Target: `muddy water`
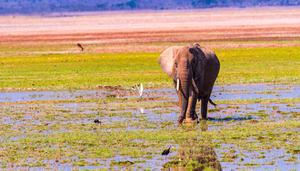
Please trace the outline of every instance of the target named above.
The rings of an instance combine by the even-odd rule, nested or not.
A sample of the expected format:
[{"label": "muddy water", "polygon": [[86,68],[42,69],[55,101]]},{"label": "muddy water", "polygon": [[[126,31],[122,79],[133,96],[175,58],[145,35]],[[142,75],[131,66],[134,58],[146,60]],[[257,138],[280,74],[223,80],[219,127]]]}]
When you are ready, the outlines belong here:
[{"label": "muddy water", "polygon": [[[175,128],[179,109],[177,106],[177,97],[174,89],[163,88],[165,89],[146,89],[142,98],[138,98],[138,93],[132,90],[102,90],[55,91],[19,92],[4,92],[0,93],[0,124],[4,124],[11,125],[11,130],[17,130],[21,127],[27,127],[32,133],[36,133],[34,127],[42,124],[53,125],[66,125],[65,128],[57,130],[44,130],[42,134],[48,134],[68,131],[68,124],[91,124],[96,118],[101,120],[104,125],[113,125],[106,130],[111,131],[120,129],[149,131],[164,128]],[[216,108],[209,106],[209,120],[207,125],[201,125],[205,131],[218,130],[235,125],[237,123],[247,120],[265,120],[269,121],[292,120],[299,120],[300,107],[299,103],[294,104],[284,103],[268,103],[224,104],[220,103]],[[212,95],[212,100],[227,100],[231,101],[238,100],[263,99],[279,99],[300,98],[300,86],[261,84],[254,84],[252,85],[236,85],[216,86]],[[272,169],[279,168],[284,170],[298,168],[293,164],[284,161],[290,157],[286,152],[281,149],[272,149],[263,153],[268,157],[261,159],[256,159],[257,155],[255,152],[250,152],[238,151],[237,153],[244,154],[242,163],[238,157],[234,162],[218,161],[225,170],[247,169],[246,164],[255,161],[254,165],[250,167],[253,169]],[[167,163],[171,161],[170,157],[178,155],[175,150],[167,158],[160,155],[152,156],[152,159],[142,158],[136,159],[124,156],[116,156],[100,162],[101,166],[87,166],[77,167],[80,169],[98,169],[109,167],[112,161],[119,162],[126,161],[137,162],[132,169],[149,168],[161,169]],[[216,154],[217,158],[222,158],[222,154],[229,148],[236,148],[229,145],[224,144],[224,147],[216,149],[208,149]],[[136,124],[130,125],[123,127],[114,127],[119,123],[138,123],[140,119],[145,120],[152,126],[144,126]],[[59,169],[72,169],[73,165],[61,164],[55,167]],[[24,138],[24,135],[17,135],[10,138],[10,140],[15,141]],[[101,99],[110,99],[109,103],[103,103]],[[172,144],[177,149],[181,149],[180,144]],[[263,163],[275,162],[275,164],[267,165]],[[45,162],[49,165],[54,166],[51,162]],[[115,166],[115,170],[121,169]],[[27,130],[22,130],[25,134]],[[197,107],[199,112],[199,104]],[[35,168],[39,170],[43,168]]]}]

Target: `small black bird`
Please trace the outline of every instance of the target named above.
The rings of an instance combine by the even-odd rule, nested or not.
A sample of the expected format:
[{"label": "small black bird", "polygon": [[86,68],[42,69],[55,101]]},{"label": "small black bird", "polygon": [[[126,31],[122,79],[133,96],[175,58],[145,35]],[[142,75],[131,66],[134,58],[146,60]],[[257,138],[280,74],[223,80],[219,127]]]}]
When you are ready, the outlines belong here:
[{"label": "small black bird", "polygon": [[94,123],[99,124],[101,124],[101,121],[99,119],[95,119],[94,122]]},{"label": "small black bird", "polygon": [[170,152],[171,146],[169,146],[169,148],[164,150],[161,155],[168,155]]},{"label": "small black bird", "polygon": [[84,50],[83,46],[79,43],[77,43],[77,46],[82,49],[81,50],[82,52]]}]

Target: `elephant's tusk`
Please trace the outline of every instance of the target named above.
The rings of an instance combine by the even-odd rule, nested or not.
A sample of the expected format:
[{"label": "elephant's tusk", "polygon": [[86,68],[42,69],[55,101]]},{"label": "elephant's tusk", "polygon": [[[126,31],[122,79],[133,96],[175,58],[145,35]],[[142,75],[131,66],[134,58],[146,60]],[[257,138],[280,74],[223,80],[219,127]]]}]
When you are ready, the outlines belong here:
[{"label": "elephant's tusk", "polygon": [[179,91],[179,86],[180,82],[178,78],[177,77],[176,86],[176,91]]},{"label": "elephant's tusk", "polygon": [[192,81],[192,83],[194,90],[196,93],[197,94],[199,94],[199,91],[195,82],[193,78]]}]

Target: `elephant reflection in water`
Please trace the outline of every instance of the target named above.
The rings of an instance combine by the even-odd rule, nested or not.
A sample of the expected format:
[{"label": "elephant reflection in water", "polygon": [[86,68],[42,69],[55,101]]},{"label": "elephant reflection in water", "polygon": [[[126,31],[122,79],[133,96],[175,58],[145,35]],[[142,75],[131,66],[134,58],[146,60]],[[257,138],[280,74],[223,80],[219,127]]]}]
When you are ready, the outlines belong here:
[{"label": "elephant reflection in water", "polygon": [[[164,167],[168,170],[179,171],[190,170],[201,171],[206,169],[217,170],[221,171],[222,169],[221,165],[217,158],[217,156],[214,150],[210,145],[210,140],[202,140],[195,138],[189,138],[181,144],[179,148],[178,153],[177,159],[176,159],[165,164]],[[200,124],[202,132],[207,130],[207,125],[206,121],[201,121]]]}]

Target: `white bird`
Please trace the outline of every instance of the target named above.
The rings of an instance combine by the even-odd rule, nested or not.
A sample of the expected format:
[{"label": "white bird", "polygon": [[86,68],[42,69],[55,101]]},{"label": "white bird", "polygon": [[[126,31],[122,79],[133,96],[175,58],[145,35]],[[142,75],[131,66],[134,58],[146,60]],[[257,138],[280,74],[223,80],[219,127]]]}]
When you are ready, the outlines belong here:
[{"label": "white bird", "polygon": [[139,96],[142,97],[143,93],[144,88],[143,90],[143,84],[141,82],[140,87],[138,87]]},{"label": "white bird", "polygon": [[137,91],[138,91],[140,97],[144,96],[143,95],[144,87],[143,89],[143,84],[141,83],[136,85],[135,85],[132,87],[131,88],[132,90]]}]

